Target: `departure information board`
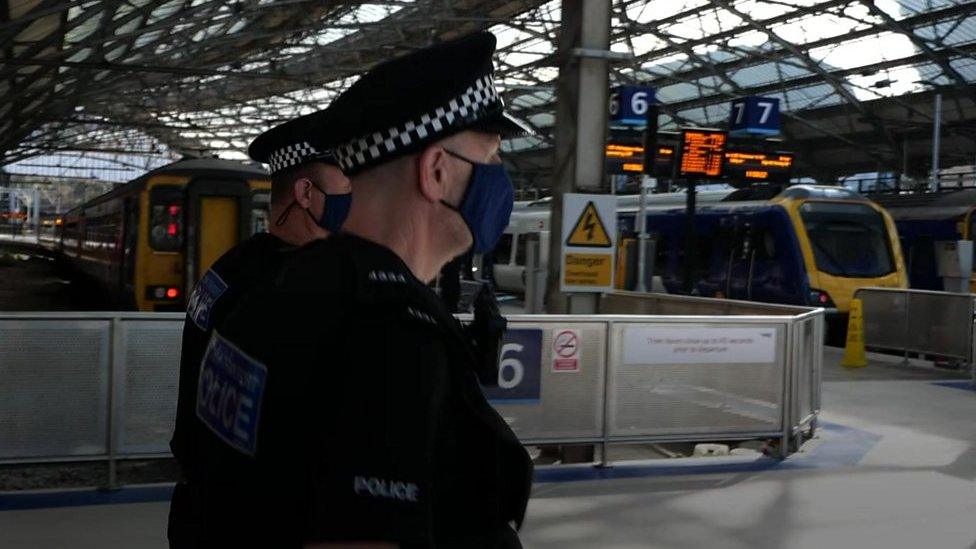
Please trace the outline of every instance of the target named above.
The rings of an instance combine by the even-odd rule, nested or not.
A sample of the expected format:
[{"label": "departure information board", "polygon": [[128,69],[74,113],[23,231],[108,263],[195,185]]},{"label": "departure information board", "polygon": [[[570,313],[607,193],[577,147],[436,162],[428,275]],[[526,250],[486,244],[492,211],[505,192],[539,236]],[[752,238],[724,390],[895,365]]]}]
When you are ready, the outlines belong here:
[{"label": "departure information board", "polygon": [[695,129],[686,129],[681,131],[681,154],[678,173],[680,177],[689,178],[713,179],[722,177],[722,167],[727,137],[727,132],[719,130]]},{"label": "departure information board", "polygon": [[725,162],[723,169],[725,176],[734,182],[764,181],[780,183],[788,183],[790,179],[794,160],[793,154],[786,152],[762,152],[735,150],[726,150],[724,154]]},{"label": "departure information board", "polygon": [[[606,159],[607,173],[616,175],[639,174],[643,173],[644,147],[639,145],[629,145],[614,143],[609,143],[606,148]],[[652,176],[669,178],[672,176],[674,155],[677,147],[673,144],[657,145]]]},{"label": "departure information board", "polygon": [[639,174],[643,172],[644,147],[636,144],[628,144],[611,142],[607,144],[605,152],[606,156],[607,172],[611,174]]}]

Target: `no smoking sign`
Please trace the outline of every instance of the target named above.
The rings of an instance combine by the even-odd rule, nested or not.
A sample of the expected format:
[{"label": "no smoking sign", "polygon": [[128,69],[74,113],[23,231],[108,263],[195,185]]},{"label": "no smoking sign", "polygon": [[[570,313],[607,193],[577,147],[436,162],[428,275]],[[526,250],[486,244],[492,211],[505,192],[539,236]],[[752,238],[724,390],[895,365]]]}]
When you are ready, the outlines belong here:
[{"label": "no smoking sign", "polygon": [[578,330],[568,329],[558,329],[553,331],[552,346],[552,355],[551,372],[580,372],[579,360],[580,339]]}]

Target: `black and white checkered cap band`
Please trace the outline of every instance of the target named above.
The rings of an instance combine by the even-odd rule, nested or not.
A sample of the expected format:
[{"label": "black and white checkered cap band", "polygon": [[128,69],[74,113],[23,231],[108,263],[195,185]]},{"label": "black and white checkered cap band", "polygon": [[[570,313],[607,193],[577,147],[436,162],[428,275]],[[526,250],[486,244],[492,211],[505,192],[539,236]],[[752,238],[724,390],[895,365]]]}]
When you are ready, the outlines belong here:
[{"label": "black and white checkered cap band", "polygon": [[422,115],[419,118],[371,135],[355,139],[337,147],[334,151],[340,168],[346,171],[371,163],[385,156],[390,156],[417,142],[438,134],[459,122],[502,102],[491,75],[486,75],[479,78],[458,97],[451,100],[444,106]]},{"label": "black and white checkered cap band", "polygon": [[316,158],[327,153],[317,149],[307,142],[299,142],[291,144],[273,151],[269,155],[269,162],[271,173],[277,173],[288,168],[301,164],[311,158]]}]

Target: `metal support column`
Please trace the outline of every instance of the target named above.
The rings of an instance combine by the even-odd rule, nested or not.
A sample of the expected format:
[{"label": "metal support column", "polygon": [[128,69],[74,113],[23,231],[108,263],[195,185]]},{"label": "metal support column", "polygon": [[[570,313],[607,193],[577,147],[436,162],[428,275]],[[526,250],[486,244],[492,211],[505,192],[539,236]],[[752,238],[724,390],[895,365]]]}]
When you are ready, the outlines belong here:
[{"label": "metal support column", "polygon": [[41,229],[40,218],[41,194],[39,188],[35,185],[32,192],[32,217],[31,222],[33,227],[35,238],[39,239],[40,235],[40,227]]},{"label": "metal support column", "polygon": [[119,318],[112,318],[110,322],[110,345],[108,383],[108,413],[106,425],[107,429],[108,473],[107,485],[105,489],[114,490],[119,488],[117,469],[118,449],[119,442],[117,435],[121,418],[119,410],[121,392],[119,388],[121,383],[123,348],[123,344],[120,332],[121,327]]},{"label": "metal support column", "polygon": [[930,190],[936,191],[940,190],[939,174],[940,166],[939,158],[941,150],[941,130],[942,108],[942,97],[941,93],[936,93],[935,97],[934,112],[933,134],[932,155],[932,170],[930,184]]},{"label": "metal support column", "polygon": [[[567,311],[567,298],[559,291],[562,257],[562,196],[577,190],[598,190],[603,188],[608,102],[611,0],[563,0],[561,14],[562,19],[557,49],[557,58],[560,72],[557,88],[554,167],[552,187],[552,208],[547,291],[547,308],[549,313],[563,313]],[[595,312],[596,296],[584,296],[573,300],[568,306],[573,313]]]}]

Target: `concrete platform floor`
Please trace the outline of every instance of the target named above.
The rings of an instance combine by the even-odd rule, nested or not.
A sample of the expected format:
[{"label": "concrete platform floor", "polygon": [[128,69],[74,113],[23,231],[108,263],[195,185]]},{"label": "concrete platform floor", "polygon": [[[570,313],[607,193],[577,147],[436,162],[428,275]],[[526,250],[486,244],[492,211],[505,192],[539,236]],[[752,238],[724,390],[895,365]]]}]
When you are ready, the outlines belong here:
[{"label": "concrete platform floor", "polygon": [[[840,351],[827,348],[821,433],[787,462],[752,457],[619,463],[609,471],[585,467],[540,470],[522,536],[526,548],[690,548],[835,548],[976,549],[976,393],[959,382],[960,374],[929,368],[918,362],[905,366],[896,358],[875,356],[869,369],[850,371],[838,367]],[[0,548],[70,548],[165,547],[166,501],[117,505],[91,505],[0,511]],[[8,496],[0,493],[0,510]]]}]

